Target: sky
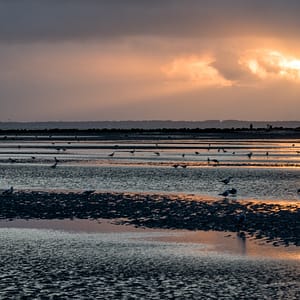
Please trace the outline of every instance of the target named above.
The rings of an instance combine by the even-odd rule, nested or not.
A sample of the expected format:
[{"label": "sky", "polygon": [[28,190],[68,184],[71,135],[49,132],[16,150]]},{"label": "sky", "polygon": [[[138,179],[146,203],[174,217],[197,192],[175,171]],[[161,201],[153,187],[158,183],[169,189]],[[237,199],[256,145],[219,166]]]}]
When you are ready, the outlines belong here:
[{"label": "sky", "polygon": [[211,119],[266,120],[300,120],[300,0],[165,0],[161,1],[133,0],[0,0],[0,121],[75,121],[96,120],[207,120]]}]

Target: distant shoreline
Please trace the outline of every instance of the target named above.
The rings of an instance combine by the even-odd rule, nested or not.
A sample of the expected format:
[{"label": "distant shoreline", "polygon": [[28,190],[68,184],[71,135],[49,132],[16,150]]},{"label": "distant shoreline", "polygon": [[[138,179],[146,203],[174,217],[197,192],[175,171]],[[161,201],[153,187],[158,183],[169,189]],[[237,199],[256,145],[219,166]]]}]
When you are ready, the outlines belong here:
[{"label": "distant shoreline", "polygon": [[154,129],[136,128],[127,129],[115,128],[91,128],[87,129],[65,128],[33,129],[0,129],[0,140],[13,140],[25,138],[34,138],[40,140],[58,138],[62,136],[74,139],[82,138],[95,140],[108,139],[159,139],[201,139],[205,138],[218,139],[300,139],[300,127],[294,128],[273,127],[269,128],[194,128],[158,128]]}]

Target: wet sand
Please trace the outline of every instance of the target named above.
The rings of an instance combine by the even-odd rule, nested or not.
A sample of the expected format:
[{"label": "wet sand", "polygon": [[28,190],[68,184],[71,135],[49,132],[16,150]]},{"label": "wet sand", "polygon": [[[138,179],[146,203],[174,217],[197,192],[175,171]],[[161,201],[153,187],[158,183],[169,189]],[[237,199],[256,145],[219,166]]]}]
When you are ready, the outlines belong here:
[{"label": "wet sand", "polygon": [[71,233],[49,230],[0,228],[0,238],[2,246],[0,250],[1,259],[0,264],[0,299],[188,299],[299,299],[300,293],[300,269],[299,260],[277,260],[262,258],[252,258],[211,251],[206,244],[196,243],[171,243],[157,240],[166,235],[158,232],[132,232],[87,234],[83,233]]},{"label": "wet sand", "polygon": [[[246,238],[252,237],[263,240],[275,246],[283,245],[287,246],[291,245],[300,246],[300,204],[296,202],[259,202],[243,200],[238,201],[233,198],[219,200],[196,196],[167,194],[126,193],[93,192],[85,191],[79,192],[57,191],[17,191],[10,195],[0,195],[0,219],[97,219],[101,218],[110,219],[123,219],[119,224],[131,224],[139,227],[173,229],[229,231],[238,232]],[[243,213],[246,217],[245,222],[239,223],[236,217]]]},{"label": "wet sand", "polygon": [[[188,195],[133,193],[119,193],[54,190],[45,191],[19,190],[10,195],[0,195],[0,242],[0,299],[223,299],[300,299],[300,273],[299,246],[299,204],[288,202],[265,202],[225,200]],[[248,216],[244,225],[237,226],[235,216],[243,211]]]}]

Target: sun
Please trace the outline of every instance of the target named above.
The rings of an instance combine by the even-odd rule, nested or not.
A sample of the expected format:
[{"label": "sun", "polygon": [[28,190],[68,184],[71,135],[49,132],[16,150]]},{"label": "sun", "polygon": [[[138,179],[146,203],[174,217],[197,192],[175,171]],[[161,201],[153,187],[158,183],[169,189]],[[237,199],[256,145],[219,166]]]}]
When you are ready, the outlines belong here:
[{"label": "sun", "polygon": [[249,51],[239,60],[240,64],[245,66],[250,72],[258,77],[263,79],[270,78],[281,78],[289,80],[300,81],[300,59],[294,57],[289,55],[284,54],[280,51],[267,49],[258,49]]}]

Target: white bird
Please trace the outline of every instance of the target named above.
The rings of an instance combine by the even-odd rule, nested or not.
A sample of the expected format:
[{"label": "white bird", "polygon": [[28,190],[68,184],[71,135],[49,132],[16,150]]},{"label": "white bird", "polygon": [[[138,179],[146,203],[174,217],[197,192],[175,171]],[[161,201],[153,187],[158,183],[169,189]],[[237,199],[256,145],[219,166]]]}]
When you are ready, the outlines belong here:
[{"label": "white bird", "polygon": [[230,184],[230,182],[233,177],[231,176],[229,176],[229,177],[222,180],[220,181],[223,182],[226,186],[229,182]]}]

